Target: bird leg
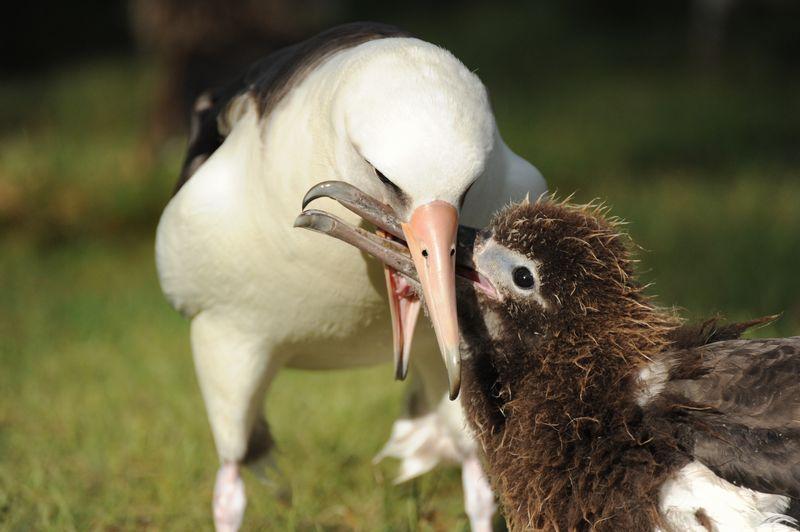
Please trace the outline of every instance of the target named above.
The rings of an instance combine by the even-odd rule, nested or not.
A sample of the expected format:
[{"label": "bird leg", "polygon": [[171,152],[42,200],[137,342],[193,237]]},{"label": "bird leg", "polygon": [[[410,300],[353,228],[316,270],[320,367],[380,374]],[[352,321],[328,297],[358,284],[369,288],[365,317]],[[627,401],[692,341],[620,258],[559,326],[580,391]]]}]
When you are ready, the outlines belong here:
[{"label": "bird leg", "polygon": [[477,454],[473,453],[462,462],[462,483],[464,495],[465,509],[469,519],[472,532],[492,532],[492,519],[497,507],[494,494],[488,479],[484,471]]},{"label": "bird leg", "polygon": [[246,505],[246,498],[244,484],[240,474],[239,464],[233,462],[224,462],[218,471],[214,489],[212,506],[215,528],[217,532],[235,532],[239,530],[242,522]]}]

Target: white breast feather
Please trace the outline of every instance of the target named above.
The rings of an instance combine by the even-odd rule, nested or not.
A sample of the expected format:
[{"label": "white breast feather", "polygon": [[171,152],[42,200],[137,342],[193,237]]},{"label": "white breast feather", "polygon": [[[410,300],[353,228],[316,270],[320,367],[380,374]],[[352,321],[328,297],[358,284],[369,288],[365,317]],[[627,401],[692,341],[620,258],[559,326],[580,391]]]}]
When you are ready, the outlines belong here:
[{"label": "white breast feather", "polygon": [[676,530],[691,532],[708,532],[697,519],[696,512],[703,510],[719,532],[735,531],[740,532],[754,531],[763,532],[777,532],[794,530],[795,520],[782,514],[789,505],[789,497],[766,494],[737,486],[720,478],[704,465],[696,461],[688,464],[662,486],[660,506],[661,513]]},{"label": "white breast feather", "polygon": [[636,396],[636,401],[639,406],[644,406],[659,394],[661,393],[669,377],[670,365],[666,362],[662,360],[657,360],[648,364],[640,370],[638,377],[638,388]]}]

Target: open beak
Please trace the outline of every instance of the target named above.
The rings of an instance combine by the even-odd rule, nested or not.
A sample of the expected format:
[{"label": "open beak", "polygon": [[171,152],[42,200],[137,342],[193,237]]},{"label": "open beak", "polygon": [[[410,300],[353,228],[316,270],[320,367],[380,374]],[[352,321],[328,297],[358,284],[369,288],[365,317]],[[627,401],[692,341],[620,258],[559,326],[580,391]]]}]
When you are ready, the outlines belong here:
[{"label": "open beak", "polygon": [[401,224],[402,229],[421,284],[428,310],[448,373],[450,398],[455,399],[459,393],[461,377],[461,370],[459,346],[459,331],[457,319],[455,284],[455,264],[456,238],[458,227],[458,211],[450,204],[443,201],[434,201],[418,207],[412,213],[409,223]]},{"label": "open beak", "polygon": [[[333,215],[319,210],[306,210],[295,220],[295,227],[302,227],[324,233],[344,241],[376,257],[385,265],[393,327],[396,377],[404,378],[407,370],[411,339],[419,309],[419,294],[423,293],[448,373],[450,397],[455,400],[460,390],[460,358],[455,286],[456,262],[460,260],[459,270],[471,272],[471,247],[475,237],[475,230],[458,226],[458,215],[454,206],[442,201],[435,201],[421,206],[414,210],[408,223],[401,222],[390,208],[346,183],[329,181],[317,185],[308,192],[303,203],[304,208],[310,201],[323,196],[331,198],[379,228],[377,235],[356,227],[352,227]],[[469,273],[464,278],[471,280]]]}]

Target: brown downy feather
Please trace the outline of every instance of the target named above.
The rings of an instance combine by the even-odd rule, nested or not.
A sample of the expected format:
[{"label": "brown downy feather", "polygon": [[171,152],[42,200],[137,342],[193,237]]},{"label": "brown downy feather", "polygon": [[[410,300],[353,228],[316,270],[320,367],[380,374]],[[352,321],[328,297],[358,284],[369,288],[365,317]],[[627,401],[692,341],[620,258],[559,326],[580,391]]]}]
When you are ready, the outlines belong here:
[{"label": "brown downy feather", "polygon": [[490,228],[495,241],[540,263],[540,291],[551,308],[545,309],[533,302],[507,300],[501,303],[470,293],[460,297],[459,310],[467,356],[464,366],[463,403],[485,453],[488,469],[512,530],[602,530],[651,531],[657,526],[667,529],[658,511],[659,488],[665,480],[691,459],[693,439],[680,423],[672,423],[668,412],[649,413],[638,406],[635,400],[638,373],[647,363],[675,345],[699,345],[738,335],[749,326],[766,320],[722,327],[713,319],[696,328],[683,327],[674,313],[655,307],[634,277],[629,239],[619,232],[619,220],[605,218],[606,210],[595,205],[579,206],[547,201],[512,206],[496,216]]}]

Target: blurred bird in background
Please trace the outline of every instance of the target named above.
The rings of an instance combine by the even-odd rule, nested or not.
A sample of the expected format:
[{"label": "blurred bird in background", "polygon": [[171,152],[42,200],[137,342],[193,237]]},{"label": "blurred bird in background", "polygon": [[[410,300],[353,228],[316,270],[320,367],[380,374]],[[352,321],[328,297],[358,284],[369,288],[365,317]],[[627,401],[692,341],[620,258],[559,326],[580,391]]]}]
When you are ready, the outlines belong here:
[{"label": "blurred bird in background", "polygon": [[193,103],[202,92],[225,85],[238,76],[253,62],[275,50],[303,39],[339,14],[342,4],[340,0],[242,0],[233,2],[221,0],[132,0],[130,6],[133,34],[142,49],[152,56],[158,67],[158,85],[151,117],[151,131],[148,139],[156,146],[170,136],[183,133],[187,126]]}]

